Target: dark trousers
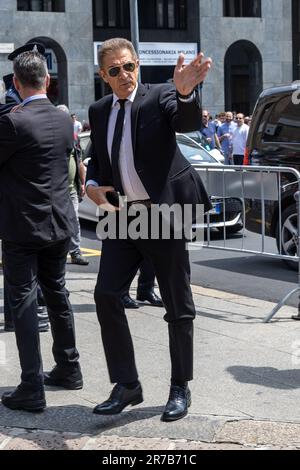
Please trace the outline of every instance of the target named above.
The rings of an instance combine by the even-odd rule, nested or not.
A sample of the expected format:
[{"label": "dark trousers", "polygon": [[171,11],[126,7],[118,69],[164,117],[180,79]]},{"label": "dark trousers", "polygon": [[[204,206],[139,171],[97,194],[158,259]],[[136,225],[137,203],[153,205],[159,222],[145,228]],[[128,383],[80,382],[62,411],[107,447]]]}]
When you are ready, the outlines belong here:
[{"label": "dark trousers", "polygon": [[235,155],[237,154],[233,155],[234,165],[241,166],[243,165],[244,155]]},{"label": "dark trousers", "polygon": [[[146,291],[150,291],[154,288],[155,284],[155,274],[154,269],[152,263],[149,259],[143,259],[140,266],[139,267],[139,273],[137,287],[137,293],[142,293]],[[129,290],[130,289],[126,290],[125,294],[129,294]]]},{"label": "dark trousers", "polygon": [[43,382],[42,359],[41,359],[37,312],[37,285],[39,281],[43,293],[49,316],[53,338],[53,353],[55,361],[58,365],[65,368],[77,364],[79,356],[75,346],[75,334],[73,313],[65,287],[65,266],[70,240],[65,240],[39,246],[35,244],[23,246],[2,240],[2,246],[4,274],[6,281],[6,292],[8,304],[14,321],[16,338],[22,372],[21,376],[22,382],[30,384],[33,388],[42,386]]},{"label": "dark trousers", "polygon": [[168,324],[169,338],[169,345],[171,360],[171,378],[180,381],[187,381],[193,379],[193,321],[195,317],[195,310],[190,285],[190,273],[189,256],[184,240],[104,240],[102,244],[102,253],[98,278],[95,290],[95,299],[98,318],[101,328],[102,339],[110,377],[111,383],[124,383],[136,381],[138,376],[136,367],[132,340],[125,312],[121,300],[121,295],[130,285],[143,259],[151,259],[158,282],[161,294],[166,310],[165,320]]},{"label": "dark trousers", "polygon": [[[7,288],[6,284],[7,284],[5,277],[3,278],[4,306],[4,322],[7,323],[12,323],[13,321],[12,313],[11,313],[8,300],[7,292]],[[37,288],[37,305],[40,306],[45,306],[45,300],[41,289],[38,283]]]}]

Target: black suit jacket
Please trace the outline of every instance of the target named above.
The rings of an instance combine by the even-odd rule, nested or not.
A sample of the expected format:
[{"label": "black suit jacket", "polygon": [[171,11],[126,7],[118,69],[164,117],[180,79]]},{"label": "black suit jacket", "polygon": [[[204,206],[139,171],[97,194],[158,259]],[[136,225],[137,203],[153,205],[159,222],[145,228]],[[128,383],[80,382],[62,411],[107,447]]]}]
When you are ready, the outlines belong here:
[{"label": "black suit jacket", "polygon": [[[165,84],[161,85],[139,85],[132,108],[131,123],[135,168],[153,203],[173,205],[174,203],[185,204],[204,204],[205,211],[209,210],[211,206],[205,189],[198,174],[181,153],[177,145],[175,132],[189,132],[200,128],[202,121],[202,112],[198,97],[190,103],[184,103],[177,98],[176,91],[173,85]],[[92,179],[97,181],[99,185],[113,185],[112,172],[107,146],[107,135],[108,123],[112,102],[112,94],[101,99],[90,107],[89,116],[91,128],[92,152],[92,157],[88,165],[87,180]]]},{"label": "black suit jacket", "polygon": [[69,116],[57,109],[46,99],[40,99],[29,103],[14,113],[8,114],[0,118],[0,238],[4,240],[22,244],[57,241],[72,236],[75,219],[75,214],[68,187],[68,159],[73,146],[73,125]]}]

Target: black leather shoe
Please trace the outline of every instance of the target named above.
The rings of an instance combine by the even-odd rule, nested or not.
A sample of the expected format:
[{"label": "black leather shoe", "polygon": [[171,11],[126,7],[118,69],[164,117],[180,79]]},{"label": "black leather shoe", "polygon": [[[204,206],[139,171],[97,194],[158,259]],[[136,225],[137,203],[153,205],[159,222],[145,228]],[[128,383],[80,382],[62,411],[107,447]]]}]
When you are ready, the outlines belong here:
[{"label": "black leather shoe", "polygon": [[171,384],[169,398],[167,403],[163,414],[161,420],[166,422],[173,421],[180,419],[187,415],[188,411],[188,408],[191,404],[191,393],[188,387],[183,387],[172,385]]},{"label": "black leather shoe", "polygon": [[143,302],[149,302],[151,305],[159,307],[163,307],[163,303],[161,299],[158,295],[155,294],[154,290],[150,290],[146,291],[143,291],[137,292],[137,300]]},{"label": "black leather shoe", "polygon": [[103,415],[112,415],[120,413],[125,407],[129,405],[133,406],[143,402],[143,397],[141,384],[140,383],[133,389],[127,389],[124,385],[118,384],[115,385],[108,400],[98,405],[94,408],[93,413]]},{"label": "black leather shoe", "polygon": [[[39,330],[39,332],[47,332],[49,329],[49,324],[47,320],[39,320],[38,326]],[[4,331],[9,332],[14,332],[15,330],[15,328],[13,322],[7,321],[4,324]]]},{"label": "black leather shoe", "polygon": [[129,309],[136,309],[140,307],[140,305],[133,299],[128,295],[130,294],[124,294],[121,299],[123,304],[124,308]]},{"label": "black leather shoe", "polygon": [[82,257],[82,255],[78,253],[79,254],[71,254],[71,263],[73,264],[85,266],[85,265],[89,265],[89,261],[86,258]]},{"label": "black leather shoe", "polygon": [[61,387],[70,390],[78,390],[83,388],[83,382],[81,370],[79,364],[77,366],[68,368],[63,368],[56,365],[50,372],[44,372],[44,384],[48,386],[52,386]]},{"label": "black leather shoe", "polygon": [[44,410],[46,406],[45,394],[43,388],[40,388],[36,390],[33,390],[21,383],[14,391],[10,392],[6,392],[2,395],[1,399],[3,405],[11,409],[16,410],[22,410],[36,412]]}]

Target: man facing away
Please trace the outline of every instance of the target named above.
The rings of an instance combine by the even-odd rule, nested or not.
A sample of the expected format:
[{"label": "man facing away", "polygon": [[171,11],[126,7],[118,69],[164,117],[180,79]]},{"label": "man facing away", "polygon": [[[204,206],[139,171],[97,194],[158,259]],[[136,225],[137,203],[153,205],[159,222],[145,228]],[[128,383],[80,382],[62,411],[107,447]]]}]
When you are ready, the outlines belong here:
[{"label": "man facing away", "polygon": [[[198,175],[183,156],[176,143],[176,132],[187,132],[199,129],[201,125],[201,108],[194,88],[204,80],[211,65],[211,59],[204,61],[201,53],[189,64],[184,66],[184,56],[180,55],[174,74],[174,84],[146,86],[138,83],[139,60],[131,42],[121,38],[115,38],[104,42],[99,52],[100,75],[111,87],[113,94],[105,97],[91,106],[89,114],[93,149],[87,175],[87,195],[98,205],[107,204],[107,191],[115,190],[126,196],[129,209],[138,203],[149,215],[152,204],[203,204],[207,210],[211,205]],[[167,312],[164,318],[168,324],[171,362],[171,383],[169,399],[162,417],[163,421],[173,421],[186,416],[191,402],[191,394],[187,384],[193,377],[193,321],[195,317],[195,310],[190,287],[190,270],[188,253],[185,239],[134,239],[129,236],[125,239],[110,238],[103,240],[99,275],[95,290],[95,300],[110,379],[115,385],[109,398],[93,410],[96,414],[104,415],[120,413],[127,405],[135,405],[144,401],[136,367],[132,340],[120,296],[125,287],[129,286],[143,258],[151,260],[156,274],[163,302]]]},{"label": "man facing away", "polygon": [[[3,393],[2,404],[10,408],[37,411],[44,409],[46,405],[44,390],[44,384],[61,386],[65,388],[77,389],[82,387],[82,378],[78,360],[79,356],[75,344],[74,320],[72,310],[65,287],[65,266],[75,215],[68,188],[68,158],[73,146],[73,128],[71,119],[53,106],[47,98],[46,93],[50,80],[45,59],[40,53],[34,51],[21,53],[14,60],[14,85],[23,100],[18,110],[0,118],[0,230],[8,299],[15,326],[15,332],[21,367],[21,383],[14,391]],[[44,378],[40,348],[36,298],[37,282],[39,282],[47,305],[53,338],[53,351],[56,367]]]}]

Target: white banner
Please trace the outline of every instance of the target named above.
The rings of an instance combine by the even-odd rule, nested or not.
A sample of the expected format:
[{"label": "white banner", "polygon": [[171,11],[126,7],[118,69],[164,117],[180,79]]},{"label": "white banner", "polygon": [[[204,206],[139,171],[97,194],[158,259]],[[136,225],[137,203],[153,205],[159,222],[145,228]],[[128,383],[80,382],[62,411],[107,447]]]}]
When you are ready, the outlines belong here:
[{"label": "white banner", "polygon": [[197,43],[140,43],[139,48],[139,52],[140,62],[142,66],[171,66],[176,65],[178,57],[180,53],[185,53],[185,58],[187,63],[194,59],[198,52],[198,48]]},{"label": "white banner", "polygon": [[[186,63],[187,63],[194,59],[198,52],[198,47],[197,43],[147,43],[139,43],[139,52],[140,64],[143,66],[172,66],[176,65],[178,57],[182,51],[185,55]],[[94,42],[94,63],[96,67],[99,63],[97,58],[98,50],[101,46],[102,42]]]},{"label": "white banner", "polygon": [[9,54],[14,51],[14,43],[0,43],[0,54]]}]

